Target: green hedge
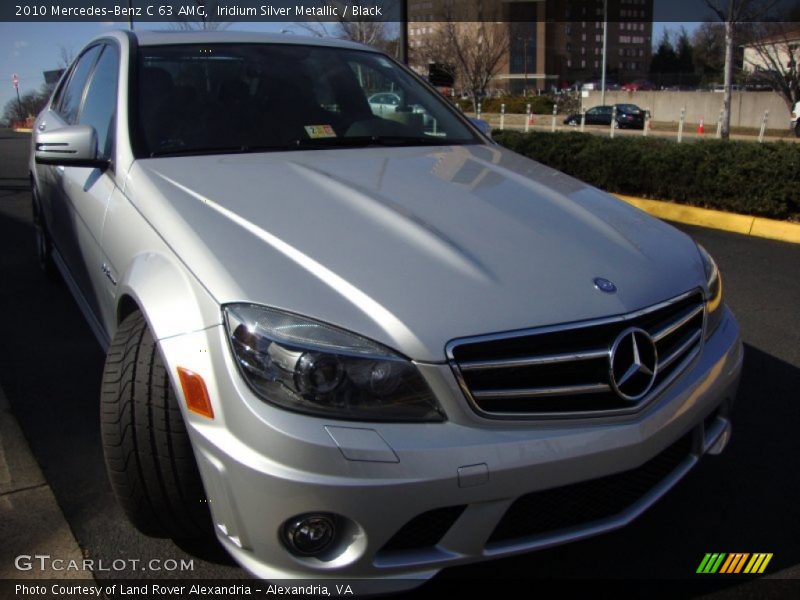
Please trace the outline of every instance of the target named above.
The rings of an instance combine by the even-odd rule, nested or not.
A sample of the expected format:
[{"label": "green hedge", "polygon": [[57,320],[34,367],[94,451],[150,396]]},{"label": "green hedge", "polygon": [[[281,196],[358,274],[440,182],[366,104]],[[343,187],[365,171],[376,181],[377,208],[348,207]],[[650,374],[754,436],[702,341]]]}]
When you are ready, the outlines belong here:
[{"label": "green hedge", "polygon": [[751,142],[710,140],[678,144],[668,139],[620,137],[613,139],[590,134],[501,131],[494,131],[494,139],[508,148],[610,192],[672,201],[684,204],[780,219],[800,220],[800,144],[782,142],[759,144]]},{"label": "green hedge", "polygon": [[[532,113],[537,114],[552,114],[553,106],[554,102],[553,98],[546,96],[506,96],[495,98],[485,98],[481,103],[483,113],[500,113],[502,104],[506,104],[506,114],[526,114],[527,108],[527,104],[531,104]],[[459,99],[456,103],[465,111],[472,112],[473,108],[471,99]]]}]

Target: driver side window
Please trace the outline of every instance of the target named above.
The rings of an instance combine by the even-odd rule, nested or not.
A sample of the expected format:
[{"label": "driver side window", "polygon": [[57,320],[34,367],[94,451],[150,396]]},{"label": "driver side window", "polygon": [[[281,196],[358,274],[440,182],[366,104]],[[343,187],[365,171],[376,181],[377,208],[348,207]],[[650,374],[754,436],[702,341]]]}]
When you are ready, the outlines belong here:
[{"label": "driver side window", "polygon": [[73,125],[77,123],[77,119],[83,97],[83,92],[86,83],[90,75],[94,64],[100,52],[101,47],[98,45],[91,48],[84,53],[80,58],[73,69],[69,79],[61,94],[56,107],[56,111],[68,125]]}]

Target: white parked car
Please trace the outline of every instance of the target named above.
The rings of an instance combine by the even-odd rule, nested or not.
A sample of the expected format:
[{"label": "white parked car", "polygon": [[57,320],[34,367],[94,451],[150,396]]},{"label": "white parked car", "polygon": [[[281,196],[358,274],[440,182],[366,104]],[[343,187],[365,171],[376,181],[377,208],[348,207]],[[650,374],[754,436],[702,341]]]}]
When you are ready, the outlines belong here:
[{"label": "white parked car", "polygon": [[[406,578],[411,586],[451,565],[514,554],[590,536],[628,524],[670,489],[704,454],[720,452],[726,444],[743,354],[737,322],[723,302],[721,277],[712,258],[687,235],[592,187],[497,146],[411,71],[380,52],[349,42],[232,32],[194,33],[112,32],[94,40],[80,52],[35,123],[30,166],[41,265],[62,273],[108,357],[102,377],[102,439],[111,485],[132,523],[144,532],[179,538],[213,536],[254,577]],[[432,118],[376,114],[366,89],[392,89]]]}]

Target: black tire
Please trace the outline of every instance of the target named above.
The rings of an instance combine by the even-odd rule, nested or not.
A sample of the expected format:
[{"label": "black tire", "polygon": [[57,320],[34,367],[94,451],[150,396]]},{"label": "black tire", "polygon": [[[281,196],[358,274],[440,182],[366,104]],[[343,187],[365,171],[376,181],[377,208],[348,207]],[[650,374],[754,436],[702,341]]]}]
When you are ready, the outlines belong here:
[{"label": "black tire", "polygon": [[795,127],[794,132],[796,137],[800,138],[800,119],[798,119],[795,125]]},{"label": "black tire", "polygon": [[41,205],[36,188],[32,186],[32,206],[36,248],[38,266],[43,273],[50,279],[54,280],[58,278],[58,270],[53,258],[53,247],[52,240],[42,215]]},{"label": "black tire", "polygon": [[171,537],[175,539],[210,539],[214,535],[206,497],[182,415],[157,345],[141,313],[135,311],[121,323],[109,348],[103,374],[101,392],[101,432],[106,466],[111,485],[117,500],[134,526],[146,535]]}]

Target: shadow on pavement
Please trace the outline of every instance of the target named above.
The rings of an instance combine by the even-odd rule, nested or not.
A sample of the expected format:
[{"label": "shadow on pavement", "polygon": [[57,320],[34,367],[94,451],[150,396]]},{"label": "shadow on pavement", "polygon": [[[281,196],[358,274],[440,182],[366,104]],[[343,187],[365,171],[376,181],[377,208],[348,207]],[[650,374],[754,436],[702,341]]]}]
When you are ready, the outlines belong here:
[{"label": "shadow on pavement", "polygon": [[[30,219],[30,193],[17,195],[0,209],[0,310],[5,317],[0,323],[0,373],[0,381],[15,415],[79,543],[88,558],[103,558],[109,564],[116,558],[129,557],[134,552],[133,558],[196,558],[225,566],[222,572],[214,572],[213,577],[244,577],[243,573],[221,548],[182,546],[188,555],[170,541],[144,537],[130,526],[114,500],[105,472],[99,429],[99,384],[105,357],[63,281],[51,281],[38,269],[35,256],[34,231]],[[141,573],[114,572],[96,577],[148,577]]]}]

